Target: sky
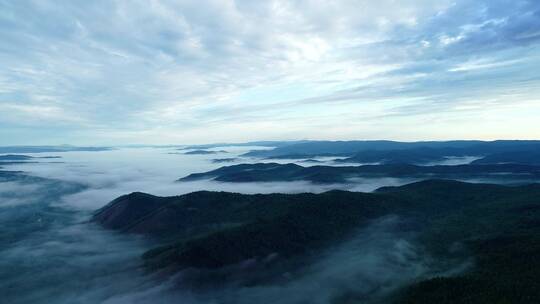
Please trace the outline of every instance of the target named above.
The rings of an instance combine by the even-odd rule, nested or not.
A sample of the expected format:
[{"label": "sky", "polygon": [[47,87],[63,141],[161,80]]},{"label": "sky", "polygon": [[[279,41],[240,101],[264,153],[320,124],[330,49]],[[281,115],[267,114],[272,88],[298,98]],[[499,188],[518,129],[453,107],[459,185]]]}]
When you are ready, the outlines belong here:
[{"label": "sky", "polygon": [[351,139],[435,140],[456,139],[540,139],[540,0],[461,0],[239,1],[136,1],[109,0],[83,1],[18,1],[0,0],[0,145],[59,144],[97,145],[134,144],[185,144],[232,141],[312,139],[346,140]]}]

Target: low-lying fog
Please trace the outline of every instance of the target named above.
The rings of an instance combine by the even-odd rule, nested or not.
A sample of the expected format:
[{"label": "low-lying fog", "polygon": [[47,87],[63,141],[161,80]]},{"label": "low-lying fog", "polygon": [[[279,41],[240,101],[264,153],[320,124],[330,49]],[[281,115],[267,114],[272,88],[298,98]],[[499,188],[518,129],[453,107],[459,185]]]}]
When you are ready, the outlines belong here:
[{"label": "low-lying fog", "polygon": [[[230,184],[208,181],[179,183],[174,180],[192,173],[211,170],[224,165],[260,161],[256,159],[240,158],[231,163],[214,163],[212,159],[227,158],[238,158],[240,154],[258,147],[226,147],[213,149],[217,154],[197,155],[185,155],[173,148],[127,148],[95,152],[40,153],[34,156],[61,156],[60,160],[40,159],[38,163],[4,165],[4,170],[21,170],[32,176],[16,180],[0,180],[0,293],[4,303],[254,303],[305,303],[317,298],[316,303],[329,303],[342,293],[352,292],[351,284],[363,286],[355,297],[364,298],[373,293],[373,287],[381,284],[390,289],[411,278],[428,273],[425,259],[406,236],[394,232],[392,220],[385,219],[359,234],[358,238],[330,253],[297,277],[291,278],[287,285],[236,289],[229,287],[202,298],[177,289],[173,291],[168,284],[159,284],[141,271],[139,256],[153,245],[148,241],[135,236],[126,236],[103,230],[86,222],[92,212],[118,196],[135,191],[147,192],[157,195],[175,195],[200,190],[218,190],[248,193],[295,192],[321,192],[336,188],[357,191],[371,191],[381,186],[406,184],[414,180],[392,178],[358,179],[348,184],[332,185],[316,185],[305,182],[257,183]],[[318,159],[331,166],[332,158]],[[293,160],[265,160],[285,163]]]},{"label": "low-lying fog", "polygon": [[[178,179],[191,173],[208,171],[227,165],[242,163],[269,162],[287,163],[294,162],[306,166],[302,160],[285,159],[277,160],[263,160],[238,156],[250,150],[265,147],[223,147],[210,149],[216,151],[228,151],[204,155],[184,155],[185,151],[172,148],[125,148],[108,151],[90,152],[71,152],[51,154],[63,156],[53,162],[44,162],[12,165],[6,166],[6,170],[20,170],[36,176],[83,184],[89,188],[75,194],[63,197],[59,203],[68,208],[96,210],[116,197],[124,194],[136,191],[146,192],[157,195],[176,195],[201,190],[228,191],[247,193],[262,193],[285,192],[293,193],[304,192],[322,192],[334,189],[344,189],[354,191],[372,191],[381,186],[392,185],[400,185],[413,181],[409,179],[383,178],[359,179],[347,184],[323,185],[316,185],[306,182],[230,183],[223,183],[211,181],[174,182]],[[215,163],[211,160],[221,158],[237,158],[234,162],[220,163]],[[318,159],[326,165],[343,165],[333,163],[331,158],[326,157]],[[45,156],[50,154],[25,154],[35,156]]]}]

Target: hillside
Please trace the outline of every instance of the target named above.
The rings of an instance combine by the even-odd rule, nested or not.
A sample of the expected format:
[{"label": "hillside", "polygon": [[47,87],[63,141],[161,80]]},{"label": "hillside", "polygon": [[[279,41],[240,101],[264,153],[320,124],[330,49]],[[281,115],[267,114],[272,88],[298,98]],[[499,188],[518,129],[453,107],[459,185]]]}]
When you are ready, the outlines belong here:
[{"label": "hillside", "polygon": [[201,173],[195,173],[179,179],[179,181],[189,181],[203,179],[211,179],[223,182],[263,182],[286,181],[297,181],[302,180],[317,183],[343,183],[352,178],[365,177],[402,177],[459,179],[489,177],[502,179],[525,178],[536,179],[540,177],[540,166],[512,164],[466,165],[445,166],[441,165],[433,166],[422,166],[403,164],[350,166],[322,166],[322,165],[306,167],[294,164],[262,163],[255,164],[244,164],[221,167],[215,170]]},{"label": "hillside", "polygon": [[357,153],[365,151],[391,151],[415,149],[431,149],[448,152],[446,156],[457,156],[461,155],[476,156],[482,156],[497,153],[512,151],[531,151],[540,149],[540,141],[514,140],[482,141],[469,141],[465,140],[457,141],[435,141],[413,142],[403,142],[379,140],[372,141],[311,141],[291,144],[277,147],[271,150],[260,150],[248,152],[245,156],[260,157],[266,158],[273,157],[285,157],[299,155],[306,157],[335,155],[336,156],[353,156]]},{"label": "hillside", "polygon": [[532,303],[540,300],[537,284],[540,274],[540,261],[533,257],[540,256],[540,224],[540,185],[510,187],[486,184],[472,184],[443,180],[430,180],[397,187],[385,187],[374,193],[360,193],[341,191],[332,191],[320,194],[283,194],[249,195],[221,192],[197,192],[180,196],[162,198],[140,193],[134,193],[115,200],[95,214],[92,220],[112,229],[151,236],[163,245],[147,252],[144,256],[146,268],[151,271],[174,273],[183,269],[199,269],[209,271],[206,275],[191,277],[191,284],[200,288],[221,284],[244,271],[236,266],[250,260],[249,280],[241,284],[267,284],[276,279],[274,271],[298,271],[317,261],[320,254],[341,244],[348,244],[354,231],[366,229],[374,221],[392,215],[404,219],[397,231],[413,233],[415,242],[426,250],[425,254],[433,257],[432,268],[442,270],[454,267],[465,261],[473,261],[469,267],[452,275],[438,275],[422,276],[388,295],[388,299],[402,303],[472,303],[490,303],[499,298],[508,300],[502,303]]}]

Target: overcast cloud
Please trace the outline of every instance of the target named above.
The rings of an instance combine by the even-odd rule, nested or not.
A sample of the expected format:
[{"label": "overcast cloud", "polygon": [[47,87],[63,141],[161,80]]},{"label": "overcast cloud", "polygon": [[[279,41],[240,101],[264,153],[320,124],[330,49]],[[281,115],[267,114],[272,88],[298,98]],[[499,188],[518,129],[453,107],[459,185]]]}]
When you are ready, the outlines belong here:
[{"label": "overcast cloud", "polygon": [[47,144],[190,143],[268,139],[317,139],[384,138],[405,140],[463,138],[538,138],[540,134],[537,117],[540,112],[540,1],[514,0],[321,1],[0,1],[0,144]]}]

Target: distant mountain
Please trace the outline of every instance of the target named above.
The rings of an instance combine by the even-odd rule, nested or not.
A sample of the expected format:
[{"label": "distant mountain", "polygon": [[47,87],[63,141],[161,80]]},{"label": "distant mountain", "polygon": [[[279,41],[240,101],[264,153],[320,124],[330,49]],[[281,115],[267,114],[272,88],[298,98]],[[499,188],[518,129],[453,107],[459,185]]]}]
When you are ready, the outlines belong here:
[{"label": "distant mountain", "polygon": [[25,155],[13,154],[10,154],[6,155],[0,155],[0,161],[27,161],[35,159],[53,159],[62,158],[59,156],[52,156],[36,157]]},{"label": "distant mountain", "polygon": [[218,159],[212,159],[212,163],[225,163],[234,162],[239,160],[239,158],[220,158]]},{"label": "distant mountain", "polygon": [[64,146],[0,146],[0,153],[36,153],[57,152],[83,151],[103,151],[112,150],[112,147],[81,147],[62,145]]},{"label": "distant mountain", "polygon": [[350,157],[343,159],[337,159],[336,162],[353,163],[369,163],[392,164],[424,164],[439,161],[444,161],[448,156],[457,157],[472,156],[467,148],[428,148],[422,147],[420,148],[415,148],[399,150],[367,150],[359,152]]},{"label": "distant mountain", "polygon": [[187,155],[207,155],[220,153],[224,153],[227,151],[220,151],[202,150],[192,150],[194,151],[189,151],[182,154]]},{"label": "distant mountain", "polygon": [[[346,246],[354,237],[353,231],[362,231],[375,221],[390,215],[404,219],[403,224],[395,229],[413,233],[423,256],[429,256],[429,263],[421,266],[438,270],[439,276],[414,276],[399,290],[390,294],[383,303],[540,303],[540,297],[540,203],[540,185],[509,187],[485,184],[473,184],[441,180],[429,180],[398,187],[385,187],[374,193],[360,193],[341,191],[332,191],[320,194],[283,194],[249,195],[221,192],[198,192],[172,197],[158,197],[142,193],[133,193],[114,200],[95,214],[92,221],[114,230],[148,235],[162,245],[144,254],[145,268],[165,275],[184,270],[182,286],[195,286],[215,289],[231,280],[238,286],[248,286],[252,288],[282,279],[284,273],[302,274],[301,270],[340,246]],[[460,265],[470,265],[460,271],[448,271]],[[352,281],[349,289],[352,297],[357,286]],[[346,267],[363,267],[361,262]],[[341,261],[335,260],[333,266],[338,267]],[[349,303],[346,299],[338,303]]]},{"label": "distant mountain", "polygon": [[428,178],[450,178],[455,179],[479,177],[488,177],[506,179],[528,177],[534,179],[540,179],[540,166],[512,164],[479,165],[433,166],[422,166],[402,164],[381,165],[345,166],[315,166],[305,167],[295,164],[261,163],[255,164],[243,164],[221,167],[212,171],[191,174],[178,180],[181,181],[189,181],[203,179],[211,179],[224,182],[261,182],[294,181],[304,180],[316,183],[342,183],[351,178],[360,177],[405,177]]},{"label": "distant mountain", "polygon": [[[19,179],[25,178],[26,177],[23,173],[22,171],[16,171],[0,170],[0,182],[7,182],[16,181]],[[0,168],[1,170],[1,166]]]},{"label": "distant mountain", "polygon": [[[266,158],[271,157],[278,157],[287,158],[300,155],[304,157],[328,155],[343,156],[351,156],[362,151],[379,151],[402,150],[423,148],[438,149],[448,149],[449,153],[453,150],[460,155],[477,156],[482,156],[494,153],[519,150],[528,151],[540,149],[540,141],[528,140],[473,141],[435,141],[413,142],[402,142],[378,140],[379,141],[311,141],[293,144],[275,148],[271,150],[259,150],[246,153],[245,156]],[[447,156],[456,156],[454,155],[444,155]]]},{"label": "distant mountain", "polygon": [[473,161],[472,164],[519,164],[540,165],[540,150],[533,150],[529,151],[514,151],[498,153],[492,154],[480,159]]},{"label": "distant mountain", "polygon": [[25,155],[15,154],[8,154],[6,155],[0,155],[0,165],[9,165],[20,164],[37,163],[39,159],[40,160],[45,159],[53,159],[62,158],[59,156],[48,156],[38,157]]},{"label": "distant mountain", "polygon": [[0,155],[0,161],[22,161],[31,160],[33,157],[25,155],[7,154],[9,155]]},{"label": "distant mountain", "polygon": [[218,143],[198,145],[192,145],[184,147],[183,149],[206,149],[220,147],[245,146],[251,146],[274,147],[278,147],[301,143],[310,142],[305,140],[298,140],[296,141],[256,141],[240,143]]},{"label": "distant mountain", "polygon": [[305,163],[320,164],[324,163],[325,162],[320,160],[314,159],[303,159],[301,162]]}]

